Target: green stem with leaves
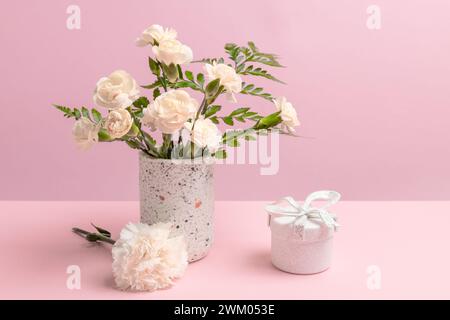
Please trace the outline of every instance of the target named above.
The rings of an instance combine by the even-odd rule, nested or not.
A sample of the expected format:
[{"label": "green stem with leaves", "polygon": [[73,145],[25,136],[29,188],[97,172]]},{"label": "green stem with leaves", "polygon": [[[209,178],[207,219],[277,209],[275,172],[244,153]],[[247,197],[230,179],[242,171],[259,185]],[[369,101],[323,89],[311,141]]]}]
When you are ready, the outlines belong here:
[{"label": "green stem with leaves", "polygon": [[[203,100],[192,122],[192,131],[195,127],[196,121],[202,116],[209,119],[215,124],[219,124],[219,120],[228,125],[234,125],[235,121],[244,122],[248,120],[255,121],[251,129],[256,130],[256,134],[265,130],[276,129],[282,121],[279,111],[266,116],[262,116],[255,112],[243,107],[234,110],[226,116],[215,115],[221,110],[221,105],[212,105],[225,90],[220,84],[220,79],[215,79],[206,83],[204,73],[199,73],[195,76],[192,71],[187,70],[183,73],[181,66],[172,64],[166,65],[156,59],[148,57],[148,64],[151,72],[156,78],[155,82],[142,87],[153,90],[153,100],[161,95],[161,87],[166,93],[169,89],[190,88],[203,94]],[[127,109],[131,114],[135,124],[127,135],[119,139],[112,139],[104,129],[99,130],[98,140],[102,142],[123,141],[133,148],[138,149],[156,158],[171,158],[171,152],[174,147],[171,134],[163,134],[163,143],[159,148],[151,135],[142,130],[140,120],[143,115],[143,111],[149,104],[149,99],[142,95]],[[247,46],[239,46],[233,43],[225,44],[225,51],[232,62],[236,73],[243,76],[250,76],[261,77],[281,83],[283,82],[271,75],[268,71],[263,69],[264,65],[272,67],[283,67],[278,61],[278,56],[260,51],[253,42],[248,42]],[[85,107],[72,109],[64,106],[55,105],[56,108],[63,112],[65,117],[78,120],[83,117],[88,119],[100,126],[103,119],[101,113],[94,109],[89,110]],[[262,88],[250,83],[243,82],[241,94],[256,96],[272,102],[274,97]],[[226,63],[222,57],[215,59],[203,59],[193,62],[210,63]],[[191,159],[196,155],[194,142],[191,137]],[[180,133],[177,147],[184,144]],[[233,139],[231,145],[236,146],[237,139]],[[249,138],[248,134],[240,135]]]},{"label": "green stem with leaves", "polygon": [[163,134],[163,141],[160,154],[161,154],[163,158],[170,159],[170,157],[172,149],[172,143],[173,145],[172,138],[172,134]]}]

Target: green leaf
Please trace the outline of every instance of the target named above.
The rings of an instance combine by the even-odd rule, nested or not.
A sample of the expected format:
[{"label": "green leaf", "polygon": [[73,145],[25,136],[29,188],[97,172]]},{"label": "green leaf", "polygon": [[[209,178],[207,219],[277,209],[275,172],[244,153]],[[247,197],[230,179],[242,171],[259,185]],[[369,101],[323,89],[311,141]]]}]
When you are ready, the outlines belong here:
[{"label": "green leaf", "polygon": [[95,225],[92,223],[90,224],[101,234],[109,238],[111,238],[111,233],[108,231]]},{"label": "green leaf", "polygon": [[183,79],[183,72],[180,65],[177,65],[178,77],[181,79]]},{"label": "green leaf", "polygon": [[104,142],[109,142],[114,140],[107,132],[105,129],[101,129],[98,134],[99,141]]},{"label": "green leaf", "polygon": [[235,59],[235,63],[238,64],[240,64],[245,58],[245,57],[241,55],[239,56]]},{"label": "green leaf", "polygon": [[74,114],[76,119],[82,118],[81,117],[81,112],[76,108],[73,109],[73,114]]},{"label": "green leaf", "polygon": [[244,70],[245,66],[245,64],[243,63],[239,65],[238,65],[236,69],[236,72],[242,74],[243,74],[242,71]]},{"label": "green leaf", "polygon": [[99,122],[102,120],[102,116],[100,112],[99,111],[95,109],[91,109],[92,119],[93,117],[94,121],[98,123]]},{"label": "green leaf", "polygon": [[250,62],[254,62],[263,64],[268,65],[274,67],[283,67],[278,61],[278,56],[274,54],[266,53],[260,51],[252,41],[248,42],[248,47],[243,46],[241,47],[233,43],[225,45],[225,50],[228,54],[230,59],[235,62],[236,70],[238,73],[245,74],[249,74],[254,73],[253,75],[257,76],[261,76],[271,80],[281,82],[266,71],[261,69],[260,67],[258,71],[252,71],[253,67],[250,70],[249,67],[245,68],[246,63]]},{"label": "green leaf", "polygon": [[265,99],[271,101],[273,100],[273,98],[271,94],[263,92],[263,88],[258,88],[260,87],[254,88],[256,87],[252,84],[247,84],[243,83],[243,88],[241,92],[243,94],[245,94],[257,96]]},{"label": "green leaf", "polygon": [[137,125],[133,122],[131,127],[127,134],[127,137],[134,137],[138,136],[139,132],[139,129]]},{"label": "green leaf", "polygon": [[219,124],[219,121],[216,116],[211,117],[209,119],[215,124]]},{"label": "green leaf", "polygon": [[84,117],[90,119],[90,113],[88,109],[84,107],[81,108],[81,112],[83,116]]},{"label": "green leaf", "polygon": [[238,45],[234,43],[229,43],[225,44],[225,47],[224,47],[226,51],[229,51],[235,49],[237,46],[238,48]]},{"label": "green leaf", "polygon": [[158,80],[153,83],[148,85],[141,86],[142,88],[149,89],[153,89],[161,86],[161,82]]},{"label": "green leaf", "polygon": [[193,81],[194,81],[193,73],[190,71],[185,71],[185,75],[188,80]]},{"label": "green leaf", "polygon": [[257,112],[252,112],[248,111],[250,112],[245,112],[245,114],[243,115],[245,118],[249,118],[254,116],[257,115]]},{"label": "green leaf", "polygon": [[229,117],[225,117],[222,119],[224,123],[231,126],[234,125],[234,122],[232,117],[228,116]]},{"label": "green leaf", "polygon": [[170,82],[175,82],[178,78],[178,71],[177,66],[172,63],[168,66],[164,64],[161,66],[163,66],[163,70]]},{"label": "green leaf", "polygon": [[278,79],[272,75],[267,71],[262,69],[263,68],[256,68],[252,65],[250,65],[244,70],[239,70],[238,72],[243,75],[251,75],[261,77],[284,84],[286,83]]},{"label": "green leaf", "polygon": [[159,77],[161,71],[159,66],[157,62],[156,61],[149,57],[148,59],[149,67],[152,73],[158,77]]},{"label": "green leaf", "polygon": [[242,131],[240,130],[229,130],[231,131],[226,131],[223,135],[223,141],[226,141],[236,137],[242,133]]},{"label": "green leaf", "polygon": [[227,131],[223,134],[222,138],[222,142],[225,144],[229,142],[230,140],[237,139],[242,136],[246,134],[247,131],[245,130],[234,130],[232,131]]},{"label": "green leaf", "polygon": [[210,106],[209,106],[204,115],[205,118],[208,118],[215,114],[222,109],[220,105],[212,105]]},{"label": "green leaf", "polygon": [[132,148],[135,149],[140,149],[140,143],[134,140],[125,140],[126,144]]},{"label": "green leaf", "polygon": [[198,74],[197,75],[197,81],[200,85],[202,87],[204,86],[205,80],[204,74],[200,73]]},{"label": "green leaf", "polygon": [[149,102],[148,98],[144,96],[142,96],[133,102],[133,106],[140,109],[146,108],[148,106]]},{"label": "green leaf", "polygon": [[226,150],[223,149],[221,150],[216,151],[214,155],[215,157],[215,158],[219,159],[223,159],[227,158],[227,155]]},{"label": "green leaf", "polygon": [[254,52],[258,52],[258,50],[254,43],[255,42],[249,41],[248,44],[249,48]]},{"label": "green leaf", "polygon": [[192,61],[192,63],[202,63],[213,64],[214,62],[223,63],[224,59],[222,58],[202,58],[204,59]]},{"label": "green leaf", "polygon": [[144,131],[142,131],[146,144],[149,145],[155,146],[156,144],[156,140],[150,135],[146,132]]},{"label": "green leaf", "polygon": [[264,56],[261,54],[255,54],[255,57],[250,60],[251,61],[260,63],[274,67],[283,67],[276,59],[275,57],[265,56]]},{"label": "green leaf", "polygon": [[71,109],[68,107],[60,105],[53,104],[54,107],[59,110],[65,113],[67,113],[71,114]]},{"label": "green leaf", "polygon": [[227,145],[231,147],[239,147],[240,145],[239,140],[238,142],[237,138],[234,138],[234,139],[227,141]]},{"label": "green leaf", "polygon": [[242,114],[248,111],[251,108],[245,107],[241,108],[239,108],[233,111],[230,115],[230,116],[234,116]]},{"label": "green leaf", "polygon": [[[141,129],[142,136],[141,141],[142,139],[145,145],[146,149],[146,150],[143,151],[147,152],[150,155],[154,157],[160,157],[159,153],[156,146],[156,142],[151,135],[150,135],[146,132],[142,130]],[[141,150],[144,150],[142,148],[141,146]]]},{"label": "green leaf", "polygon": [[208,97],[214,97],[217,93],[219,89],[220,85],[220,79],[216,79],[208,83],[205,90]]},{"label": "green leaf", "polygon": [[166,134],[164,133],[162,134],[163,138],[163,142],[160,147],[159,150],[159,154],[165,159],[170,159],[173,145],[172,138],[172,134]]},{"label": "green leaf", "polygon": [[155,99],[159,96],[161,95],[160,89],[159,88],[155,88],[153,91],[153,99]]},{"label": "green leaf", "polygon": [[53,105],[54,107],[64,113],[64,117],[68,118],[75,117],[76,119],[76,116],[72,110],[71,108],[65,106],[57,105]]},{"label": "green leaf", "polygon": [[176,88],[187,88],[187,87],[198,91],[201,90],[198,86],[198,85],[193,82],[183,80],[185,81],[178,81],[175,85]]},{"label": "green leaf", "polygon": [[255,124],[254,129],[258,130],[261,129],[267,129],[275,126],[282,122],[282,120],[280,114],[281,112],[279,111],[262,118]]}]

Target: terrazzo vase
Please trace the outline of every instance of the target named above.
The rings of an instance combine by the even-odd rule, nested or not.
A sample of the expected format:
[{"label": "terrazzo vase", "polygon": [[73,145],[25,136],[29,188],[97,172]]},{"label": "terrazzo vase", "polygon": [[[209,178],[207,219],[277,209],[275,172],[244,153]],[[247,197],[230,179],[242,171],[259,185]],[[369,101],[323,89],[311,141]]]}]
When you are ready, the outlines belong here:
[{"label": "terrazzo vase", "polygon": [[159,222],[171,222],[174,227],[174,236],[183,234],[187,244],[189,263],[198,260],[206,256],[210,249],[213,242],[213,227],[214,197],[213,174],[214,164],[200,161],[196,162],[185,160],[155,159],[141,152],[139,157],[140,203],[140,219],[142,223],[152,224]]}]

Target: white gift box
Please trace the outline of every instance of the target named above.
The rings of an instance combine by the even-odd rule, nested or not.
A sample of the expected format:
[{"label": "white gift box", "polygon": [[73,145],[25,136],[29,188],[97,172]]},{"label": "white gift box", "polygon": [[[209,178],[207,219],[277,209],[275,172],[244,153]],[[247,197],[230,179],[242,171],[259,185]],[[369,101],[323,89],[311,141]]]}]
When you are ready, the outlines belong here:
[{"label": "white gift box", "polygon": [[[290,273],[301,274],[312,274],[324,271],[329,268],[331,262],[333,242],[333,236],[338,225],[336,221],[336,216],[328,212],[327,208],[340,200],[340,194],[334,191],[317,191],[308,196],[303,205],[298,204],[292,197],[286,197],[276,203],[265,206],[269,216],[269,224],[271,231],[271,253],[272,263],[279,269]],[[313,207],[312,202],[317,200],[326,200],[325,204],[320,207]]]}]

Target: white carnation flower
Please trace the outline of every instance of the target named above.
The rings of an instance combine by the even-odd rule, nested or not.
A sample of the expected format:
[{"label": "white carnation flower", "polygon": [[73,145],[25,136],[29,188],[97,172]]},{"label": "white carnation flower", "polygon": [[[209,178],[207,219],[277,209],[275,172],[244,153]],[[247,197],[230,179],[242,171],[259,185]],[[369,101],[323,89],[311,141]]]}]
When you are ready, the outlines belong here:
[{"label": "white carnation flower", "polygon": [[292,104],[284,97],[279,97],[273,101],[278,111],[281,111],[280,115],[283,122],[282,121],[282,126],[283,126],[290,132],[295,132],[295,131],[294,127],[299,126],[299,122],[296,111]]},{"label": "white carnation flower", "polygon": [[154,24],[143,31],[140,37],[136,41],[136,45],[140,47],[150,45],[154,45],[161,42],[165,40],[175,40],[177,36],[177,32],[171,28],[164,28],[160,25]]},{"label": "white carnation flower", "polygon": [[162,62],[167,65],[173,64],[175,65],[179,64],[180,65],[190,63],[193,59],[193,53],[190,47],[183,44],[179,41],[174,39],[165,39],[160,42],[158,46],[153,46],[152,49],[154,54],[158,61]]},{"label": "white carnation flower", "polygon": [[232,102],[236,102],[234,94],[241,92],[242,88],[242,80],[240,76],[236,73],[235,69],[223,63],[219,63],[213,62],[213,64],[205,64],[205,70],[210,80],[220,79],[220,83],[225,89],[227,96],[228,100]]},{"label": "white carnation flower", "polygon": [[189,95],[186,91],[179,89],[175,90],[170,90],[160,95],[144,110],[144,114],[142,119],[142,123],[154,130],[158,129],[164,133],[168,134],[172,134],[182,128],[187,120],[193,117],[197,111],[199,106],[198,102]]},{"label": "white carnation flower", "polygon": [[120,138],[127,134],[131,128],[133,122],[132,118],[130,114],[127,110],[123,109],[118,109],[116,110],[111,110],[105,120],[104,125],[108,133],[111,137],[115,139]]},{"label": "white carnation flower", "polygon": [[120,232],[120,238],[113,246],[112,250],[113,262],[112,267],[116,285],[122,290],[145,291],[152,291],[169,287],[173,284],[173,280],[182,276],[188,264],[188,256],[185,242],[182,236],[174,237],[170,237],[170,231],[171,227],[169,223],[157,223],[151,226],[146,224],[139,223],[135,224],[130,223]]},{"label": "white carnation flower", "polygon": [[86,150],[92,147],[96,143],[98,142],[98,133],[100,128],[94,123],[90,120],[88,118],[82,117],[75,122],[73,127],[72,132],[75,142],[80,149]]},{"label": "white carnation flower", "polygon": [[126,71],[118,70],[112,73],[107,77],[101,78],[97,83],[93,99],[96,105],[110,109],[119,109],[129,107],[139,96],[139,92],[137,83]]},{"label": "white carnation flower", "polygon": [[185,127],[190,133],[191,138],[194,143],[202,148],[207,147],[212,153],[219,148],[222,138],[221,132],[218,128],[210,119],[198,118],[195,124],[192,122],[186,122]]}]

